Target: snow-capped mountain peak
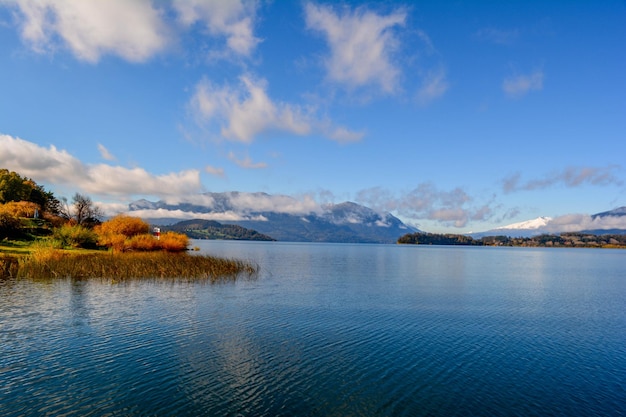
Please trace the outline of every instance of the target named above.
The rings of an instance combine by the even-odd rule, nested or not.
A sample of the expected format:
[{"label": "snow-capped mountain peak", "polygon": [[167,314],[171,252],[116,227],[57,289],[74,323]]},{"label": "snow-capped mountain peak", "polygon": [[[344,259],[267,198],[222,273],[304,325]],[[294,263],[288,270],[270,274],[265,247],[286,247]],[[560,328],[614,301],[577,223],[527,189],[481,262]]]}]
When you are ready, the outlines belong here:
[{"label": "snow-capped mountain peak", "polygon": [[504,226],[495,228],[494,230],[515,230],[522,229],[526,230],[533,229],[538,229],[546,226],[552,219],[551,217],[542,216],[537,218]]}]

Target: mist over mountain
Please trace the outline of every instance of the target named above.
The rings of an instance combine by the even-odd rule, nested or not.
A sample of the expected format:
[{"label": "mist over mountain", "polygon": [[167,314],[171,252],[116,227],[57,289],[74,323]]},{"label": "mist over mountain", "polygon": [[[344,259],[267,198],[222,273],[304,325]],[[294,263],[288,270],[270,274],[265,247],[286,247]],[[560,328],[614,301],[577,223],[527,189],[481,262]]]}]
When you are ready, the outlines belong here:
[{"label": "mist over mountain", "polygon": [[[170,225],[183,220],[210,220],[251,229],[280,241],[313,242],[339,242],[394,243],[403,234],[419,232],[416,228],[407,225],[390,213],[376,211],[365,206],[351,202],[320,205],[311,198],[306,196],[299,199],[289,196],[263,193],[224,192],[199,194],[181,198],[156,201],[138,200],[128,205],[132,214],[150,220],[152,224]],[[569,232],[581,232],[597,234],[626,234],[626,206],[595,214],[570,214],[554,217],[543,216],[481,232],[467,233],[474,238],[489,236],[532,237],[543,234],[557,234]]]},{"label": "mist over mountain", "polygon": [[612,210],[599,213],[592,215],[592,219],[600,218],[613,217],[617,217],[626,216],[626,206],[623,206]]},{"label": "mist over mountain", "polygon": [[558,234],[568,232],[580,232],[599,235],[606,234],[626,234],[626,205],[615,209],[591,215],[581,214],[571,214],[560,216],[554,218],[548,217],[542,217],[489,230],[482,232],[468,234],[474,238],[479,238],[487,236],[495,236],[500,235],[514,237],[531,237],[543,234]]},{"label": "mist over mountain", "polygon": [[280,241],[311,242],[395,243],[401,235],[418,231],[416,228],[406,225],[396,217],[388,213],[380,213],[369,208],[352,202],[333,204],[319,205],[311,199],[297,200],[292,197],[262,193],[226,192],[228,193],[207,193],[191,197],[183,201],[157,201],[139,200],[129,204],[129,209],[132,214],[148,219],[154,224],[173,224],[182,220],[200,219],[217,221],[224,224],[238,225],[247,229],[251,229]]}]

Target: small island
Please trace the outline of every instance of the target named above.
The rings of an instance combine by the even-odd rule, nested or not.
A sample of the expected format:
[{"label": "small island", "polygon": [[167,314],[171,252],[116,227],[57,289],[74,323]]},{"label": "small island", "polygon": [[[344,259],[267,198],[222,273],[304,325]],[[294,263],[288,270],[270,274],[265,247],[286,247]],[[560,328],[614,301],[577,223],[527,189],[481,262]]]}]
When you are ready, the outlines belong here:
[{"label": "small island", "polygon": [[89,197],[76,193],[69,204],[65,198],[60,200],[30,179],[5,169],[0,169],[0,279],[15,278],[43,279],[58,278],[84,279],[89,278],[109,279],[114,282],[135,278],[172,279],[216,281],[235,278],[241,275],[254,276],[259,268],[248,262],[189,253],[189,236],[173,231],[152,233],[150,224],[137,217],[118,215],[102,223],[102,213]]},{"label": "small island", "polygon": [[419,233],[412,233],[400,237],[396,243],[401,244],[438,245],[485,246],[504,246],[527,247],[575,247],[598,248],[626,248],[626,235],[613,234],[599,235],[584,233],[562,233],[558,235],[544,234],[531,237],[487,236],[477,239],[467,235],[449,234]]}]

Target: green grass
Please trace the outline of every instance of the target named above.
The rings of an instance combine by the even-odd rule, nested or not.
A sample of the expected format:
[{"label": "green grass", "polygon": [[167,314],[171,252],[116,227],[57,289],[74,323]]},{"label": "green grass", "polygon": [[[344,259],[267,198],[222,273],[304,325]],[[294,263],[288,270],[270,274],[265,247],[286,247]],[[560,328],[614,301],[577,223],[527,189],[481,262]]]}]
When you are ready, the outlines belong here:
[{"label": "green grass", "polygon": [[205,281],[212,282],[237,278],[242,275],[250,277],[255,276],[258,271],[257,267],[247,262],[204,255],[191,255],[187,253],[147,252],[117,253],[98,251],[64,251],[47,248],[38,250],[27,256],[0,255],[0,278],[52,279],[57,278],[89,279],[94,278],[109,279],[113,282],[142,278]]},{"label": "green grass", "polygon": [[22,255],[26,255],[30,253],[32,245],[32,241],[18,240],[4,240],[0,242],[0,255],[5,254]]}]

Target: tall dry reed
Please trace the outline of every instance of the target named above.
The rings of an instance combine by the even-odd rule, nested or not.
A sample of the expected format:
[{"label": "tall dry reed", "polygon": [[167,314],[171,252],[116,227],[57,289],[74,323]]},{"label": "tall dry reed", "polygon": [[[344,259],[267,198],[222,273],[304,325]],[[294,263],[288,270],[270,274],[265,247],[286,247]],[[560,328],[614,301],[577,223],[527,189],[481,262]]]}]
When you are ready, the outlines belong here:
[{"label": "tall dry reed", "polygon": [[70,254],[52,250],[46,253],[42,251],[34,255],[21,259],[17,276],[27,278],[73,278],[77,279],[100,278],[116,280],[124,280],[138,278],[207,280],[212,282],[219,280],[236,278],[241,275],[254,276],[259,268],[247,262],[236,260],[219,258],[206,255],[191,255],[184,253],[150,252]]},{"label": "tall dry reed", "polygon": [[12,278],[17,277],[19,268],[19,262],[18,257],[9,255],[4,255],[0,254],[0,279]]}]

